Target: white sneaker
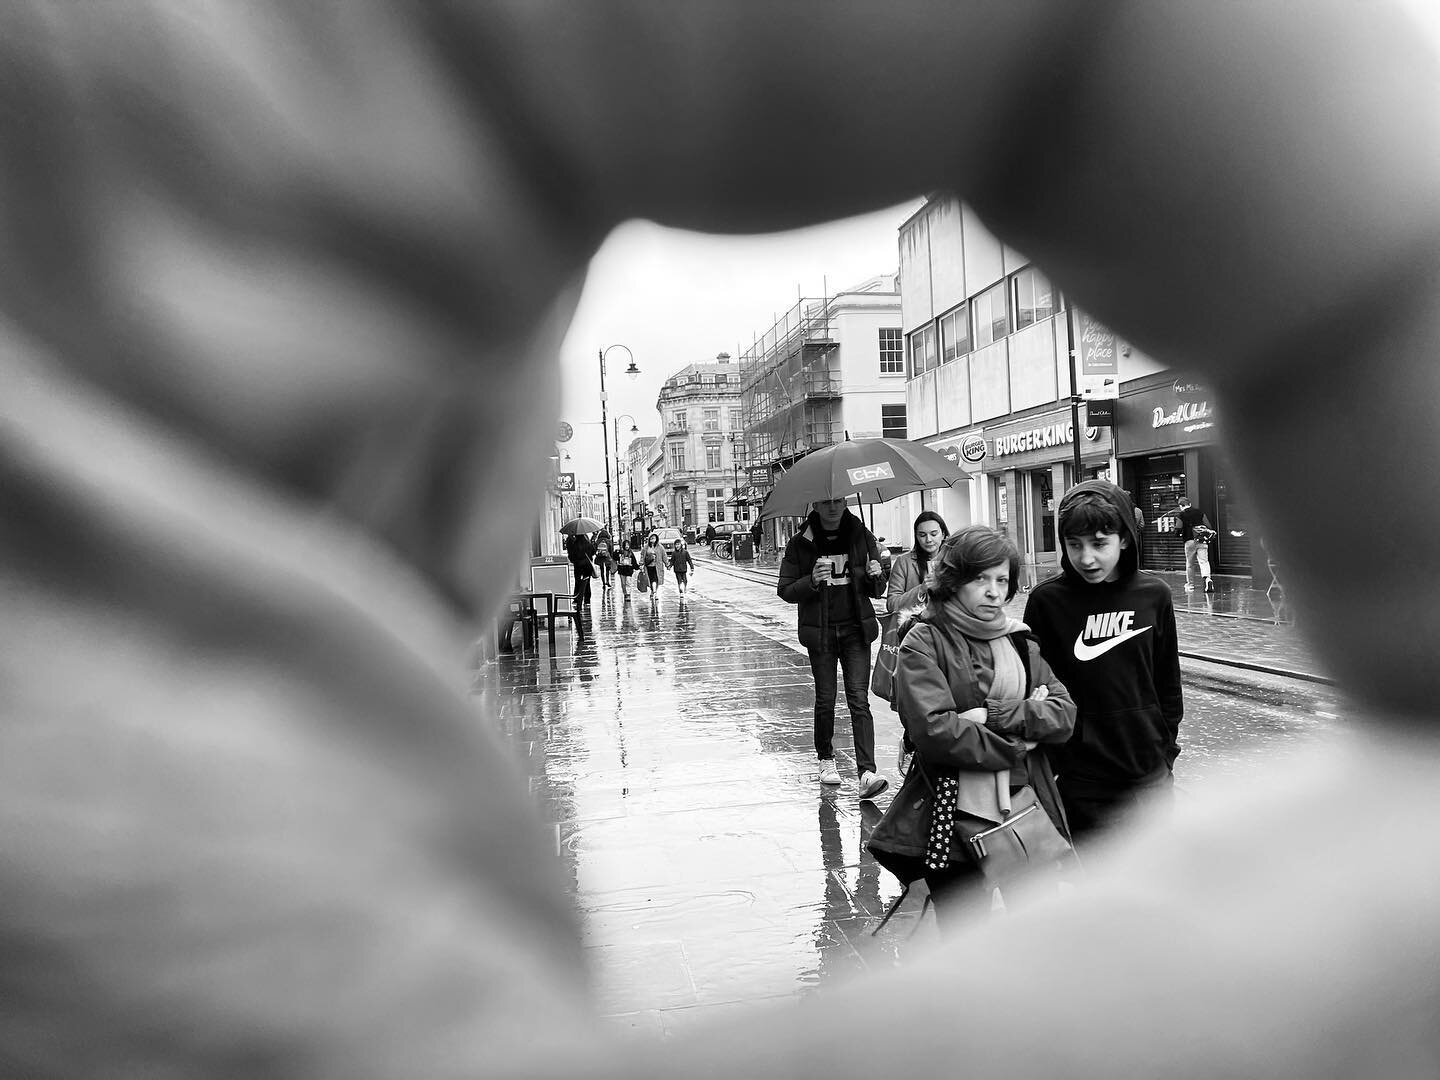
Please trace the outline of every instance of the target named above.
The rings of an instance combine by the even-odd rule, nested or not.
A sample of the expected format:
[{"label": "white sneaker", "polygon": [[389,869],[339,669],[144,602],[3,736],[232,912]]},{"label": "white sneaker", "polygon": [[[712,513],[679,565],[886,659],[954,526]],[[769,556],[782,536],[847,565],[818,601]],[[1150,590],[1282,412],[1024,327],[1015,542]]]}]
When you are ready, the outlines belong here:
[{"label": "white sneaker", "polygon": [[870,801],[888,789],[888,780],[884,777],[873,772],[867,771],[861,775],[859,782],[859,796],[861,800]]},{"label": "white sneaker", "polygon": [[819,759],[819,765],[818,778],[820,783],[828,785],[838,785],[842,782],[835,763],[833,759]]},{"label": "white sneaker", "polygon": [[1184,586],[1184,591],[1189,592],[1194,591],[1195,586],[1187,581]]}]

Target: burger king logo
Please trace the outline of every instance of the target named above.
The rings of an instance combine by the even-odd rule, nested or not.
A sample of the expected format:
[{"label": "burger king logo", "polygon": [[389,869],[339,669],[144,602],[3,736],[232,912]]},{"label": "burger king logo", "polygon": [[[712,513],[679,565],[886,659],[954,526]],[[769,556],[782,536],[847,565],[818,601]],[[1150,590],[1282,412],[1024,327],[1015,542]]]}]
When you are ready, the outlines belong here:
[{"label": "burger king logo", "polygon": [[986,443],[982,436],[973,434],[963,440],[960,447],[960,456],[967,464],[979,464],[986,456]]}]

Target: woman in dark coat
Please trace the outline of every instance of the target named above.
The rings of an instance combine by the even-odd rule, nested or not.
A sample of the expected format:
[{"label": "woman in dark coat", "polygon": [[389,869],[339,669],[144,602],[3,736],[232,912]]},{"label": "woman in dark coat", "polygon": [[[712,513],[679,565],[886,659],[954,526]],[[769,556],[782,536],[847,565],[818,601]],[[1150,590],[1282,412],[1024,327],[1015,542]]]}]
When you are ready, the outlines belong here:
[{"label": "woman in dark coat", "polygon": [[1003,610],[1016,591],[1019,559],[1013,543],[1000,531],[978,524],[961,529],[944,543],[931,565],[926,610],[901,642],[896,677],[896,702],[906,731],[916,747],[916,760],[872,842],[878,860],[889,868],[911,866],[924,876],[942,921],[988,910],[992,889],[951,824],[960,815],[996,823],[1005,820],[1011,797],[1030,785],[1038,802],[1063,836],[1069,834],[1043,744],[1063,743],[1073,731],[1076,709],[1068,691],[1054,676],[1026,627]]}]

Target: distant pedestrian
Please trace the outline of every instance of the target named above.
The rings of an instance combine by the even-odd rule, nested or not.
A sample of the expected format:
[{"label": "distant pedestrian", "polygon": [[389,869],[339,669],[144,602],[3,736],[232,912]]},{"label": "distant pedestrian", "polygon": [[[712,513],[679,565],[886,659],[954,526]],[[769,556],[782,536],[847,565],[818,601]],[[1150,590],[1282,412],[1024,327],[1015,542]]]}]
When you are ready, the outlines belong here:
[{"label": "distant pedestrian", "polygon": [[752,525],[750,531],[754,553],[755,557],[759,557],[761,549],[761,543],[763,535],[763,529],[759,518]]},{"label": "distant pedestrian", "polygon": [[596,538],[596,547],[595,564],[602,582],[602,589],[607,591],[612,589],[616,560],[608,532],[602,531]]},{"label": "distant pedestrian", "polygon": [[[912,527],[913,547],[892,562],[887,590],[887,638],[897,636],[903,622],[912,618],[927,602],[926,582],[931,561],[949,534],[948,526],[937,512],[925,510],[916,517]],[[901,778],[907,772],[914,745],[907,731],[902,733],[897,769]]]},{"label": "distant pedestrian", "polygon": [[594,562],[595,546],[589,534],[577,533],[568,537],[565,543],[565,549],[573,569],[574,583],[573,606],[578,611],[589,606],[591,602],[591,589],[590,580],[595,574]]},{"label": "distant pedestrian", "polygon": [[941,922],[988,913],[992,888],[957,831],[945,828],[962,815],[1002,823],[1010,811],[1011,799],[1028,786],[1058,831],[1069,835],[1047,754],[1036,746],[1063,744],[1071,735],[1077,713],[1072,698],[1042,657],[1040,647],[1023,624],[1004,611],[1018,587],[1019,555],[1013,542],[1003,532],[985,525],[969,525],[947,539],[934,556],[928,575],[927,610],[902,641],[896,675],[896,702],[906,731],[917,746],[916,763],[887,813],[885,852],[924,860],[924,876]]},{"label": "distant pedestrian", "polygon": [[716,536],[716,530],[713,522],[707,524],[704,537],[706,545],[713,550],[713,547]]},{"label": "distant pedestrian", "polygon": [[1176,626],[1170,588],[1159,578],[1138,572],[1140,551],[1129,496],[1113,483],[1095,480],[1075,485],[1061,499],[1057,516],[1063,573],[1036,586],[1030,594],[1023,619],[1038,638],[1044,657],[1076,701],[1078,714],[1072,739],[1051,753],[1067,818],[1077,840],[1104,827],[1142,801],[1164,803],[1173,798],[1173,764],[1180,751],[1178,732],[1183,710]]},{"label": "distant pedestrian", "polygon": [[851,723],[861,799],[872,799],[888,788],[888,780],[877,773],[874,755],[874,724],[869,704],[870,646],[880,632],[871,599],[884,595],[885,584],[877,543],[861,521],[847,510],[845,498],[817,501],[803,528],[787,543],[779,574],[776,593],[787,602],[797,604],[798,637],[808,651],[815,688],[813,723],[819,782],[830,786],[842,783],[834,761],[833,738],[837,690],[836,667],[838,661],[843,677]]},{"label": "distant pedestrian", "polygon": [[641,556],[645,573],[649,579],[651,603],[657,602],[660,587],[663,583],[664,551],[659,542],[658,534],[652,533],[647,540]]},{"label": "distant pedestrian", "polygon": [[1194,591],[1194,577],[1199,576],[1206,594],[1214,591],[1209,558],[1209,542],[1215,534],[1207,517],[1201,509],[1192,506],[1189,497],[1181,495],[1176,513],[1179,520],[1178,534],[1184,543],[1185,561],[1185,592]]},{"label": "distant pedestrian", "polygon": [[670,564],[674,574],[679,597],[684,598],[687,593],[689,573],[694,569],[694,561],[688,550],[688,546],[682,538],[675,541],[670,556]]},{"label": "distant pedestrian", "polygon": [[639,568],[639,564],[636,550],[627,543],[624,543],[617,557],[616,574],[620,580],[624,602],[628,603],[630,599],[630,580]]}]

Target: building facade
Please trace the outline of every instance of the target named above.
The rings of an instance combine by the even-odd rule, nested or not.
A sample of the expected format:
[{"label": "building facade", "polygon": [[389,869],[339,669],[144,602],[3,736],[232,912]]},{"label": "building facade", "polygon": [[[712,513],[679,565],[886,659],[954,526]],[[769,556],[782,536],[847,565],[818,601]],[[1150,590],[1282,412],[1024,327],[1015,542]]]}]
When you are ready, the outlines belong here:
[{"label": "building facade", "polygon": [[744,448],[741,415],[739,370],[728,353],[721,353],[713,362],[690,364],[666,379],[655,402],[662,426],[659,478],[650,488],[651,504],[664,524],[701,533],[707,523],[739,519],[726,514],[739,511],[732,501],[739,478],[739,462]]},{"label": "building facade", "polygon": [[[761,502],[774,477],[811,451],[845,440],[884,437],[909,439],[900,293],[897,274],[884,274],[828,297],[799,299],[741,355],[741,413],[744,430],[744,455],[738,466],[744,480],[738,498],[743,503]],[[908,534],[903,508],[884,503],[865,512],[876,534],[892,539]]]},{"label": "building facade", "polygon": [[[969,486],[910,497],[911,509],[927,506],[938,510],[952,529],[976,521],[1004,528],[1021,551],[1023,586],[1059,572],[1055,510],[1065,490],[1083,478],[1113,479],[1130,492],[1146,517],[1144,567],[1164,570],[1184,563],[1179,545],[1166,530],[1178,494],[1188,494],[1223,532],[1228,525],[1239,534],[1221,541],[1220,572],[1249,572],[1248,523],[1214,439],[1218,433],[1207,394],[1136,348],[1116,340],[1084,312],[1075,310],[1030,260],[992,236],[968,207],[950,197],[930,201],[900,227],[900,275],[910,437],[945,453],[973,475]],[[1080,424],[1072,422],[1071,348],[1077,356],[1075,390],[1115,399],[1112,422],[1090,424],[1085,403],[1076,408]],[[1102,340],[1110,374],[1090,382],[1088,348]],[[1080,446],[1080,468],[1075,467],[1076,440]]]}]

